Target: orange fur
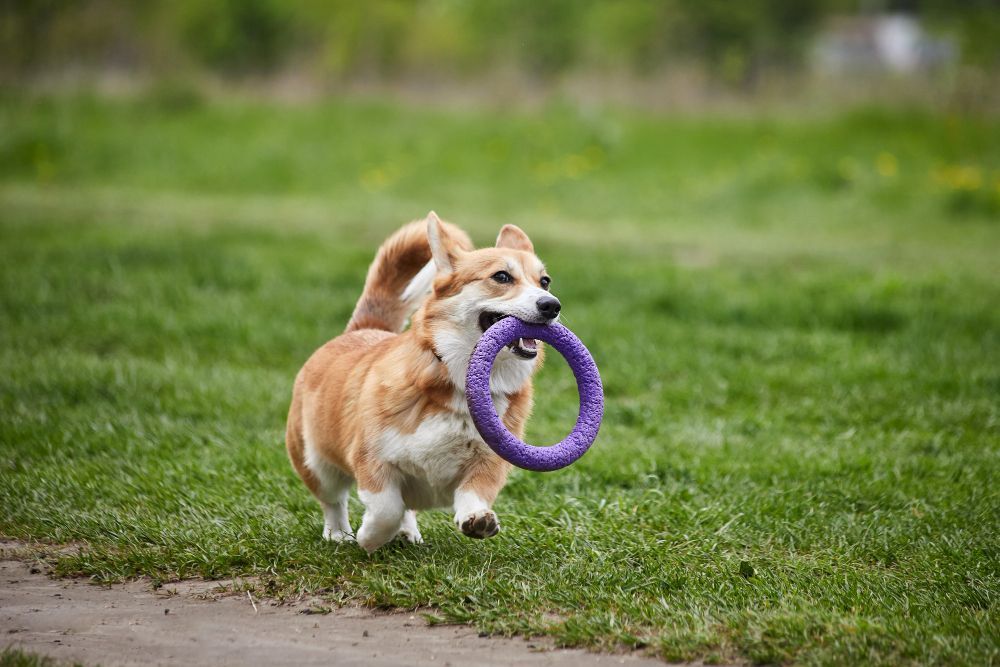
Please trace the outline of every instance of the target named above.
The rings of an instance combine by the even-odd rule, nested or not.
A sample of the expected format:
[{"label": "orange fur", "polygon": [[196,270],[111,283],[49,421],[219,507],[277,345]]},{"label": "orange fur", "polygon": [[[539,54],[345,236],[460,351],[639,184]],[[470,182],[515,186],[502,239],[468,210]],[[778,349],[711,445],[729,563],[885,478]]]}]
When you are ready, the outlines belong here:
[{"label": "orange fur", "polygon": [[[364,290],[346,328],[347,332],[362,329],[379,329],[396,332],[402,329],[406,316],[405,305],[399,298],[407,284],[431,258],[431,252],[426,233],[425,221],[414,221],[399,230],[383,243],[369,269]],[[453,225],[446,225],[446,231],[457,246],[465,250],[472,250],[474,246],[466,233]]]}]

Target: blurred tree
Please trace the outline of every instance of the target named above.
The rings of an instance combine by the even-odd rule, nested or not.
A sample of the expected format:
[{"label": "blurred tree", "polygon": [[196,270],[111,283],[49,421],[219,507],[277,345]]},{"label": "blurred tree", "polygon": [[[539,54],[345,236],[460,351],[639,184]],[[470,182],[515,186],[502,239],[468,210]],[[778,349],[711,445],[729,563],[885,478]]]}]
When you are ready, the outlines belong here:
[{"label": "blurred tree", "polygon": [[987,68],[1000,68],[1000,0],[962,0],[958,2],[951,0],[925,0],[921,8],[932,23],[941,29],[950,32],[959,38],[963,58],[967,63]]},{"label": "blurred tree", "polygon": [[289,15],[277,0],[217,0],[213,2],[191,1],[178,3],[177,11],[181,12],[180,26],[182,43],[196,59],[211,68],[234,74],[270,71],[280,64],[290,48],[295,42]]},{"label": "blurred tree", "polygon": [[166,77],[190,64],[226,75],[265,73],[293,65],[313,73],[345,79],[384,79],[411,76],[474,76],[486,71],[515,70],[540,79],[550,79],[567,72],[585,70],[624,71],[646,74],[681,64],[703,66],[714,78],[732,85],[752,87],[764,71],[799,68],[814,31],[832,14],[905,10],[916,12],[959,38],[966,61],[982,68],[1000,68],[1000,0],[629,0],[367,0],[144,0],[0,0],[0,75],[27,75],[40,69],[121,63],[150,67]]},{"label": "blurred tree", "polygon": [[581,64],[585,67],[595,67],[599,69],[624,67],[641,74],[648,74],[664,61],[676,42],[673,38],[678,20],[678,12],[674,3],[651,0],[640,0],[636,2],[601,2],[594,4],[586,14],[581,27],[583,45],[581,49]]},{"label": "blurred tree", "polygon": [[0,67],[12,74],[25,72],[38,64],[44,59],[46,48],[44,37],[52,24],[71,4],[70,0],[1,0],[0,5]]},{"label": "blurred tree", "polygon": [[684,40],[685,49],[698,54],[709,64],[710,68],[726,82],[749,85],[753,83],[762,69],[766,67],[792,68],[800,63],[802,51],[822,15],[821,2],[797,2],[785,0],[746,0],[736,3],[725,0],[679,0],[685,20],[679,37]]}]

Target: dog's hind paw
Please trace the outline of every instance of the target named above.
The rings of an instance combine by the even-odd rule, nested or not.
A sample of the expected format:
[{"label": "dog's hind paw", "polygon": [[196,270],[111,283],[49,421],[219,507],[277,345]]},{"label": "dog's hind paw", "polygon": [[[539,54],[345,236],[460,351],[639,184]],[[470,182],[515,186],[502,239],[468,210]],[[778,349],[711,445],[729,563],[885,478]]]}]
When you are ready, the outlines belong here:
[{"label": "dog's hind paw", "polygon": [[412,544],[423,544],[424,542],[422,536],[419,532],[415,532],[408,530],[399,530],[398,536],[404,539],[408,542]]},{"label": "dog's hind paw", "polygon": [[323,530],[323,539],[335,543],[346,543],[355,541],[355,536],[350,533],[339,530],[332,529],[328,527]]},{"label": "dog's hind paw", "polygon": [[478,539],[482,539],[494,536],[501,531],[499,521],[495,513],[490,510],[481,510],[468,515],[457,521],[458,526],[464,535]]}]

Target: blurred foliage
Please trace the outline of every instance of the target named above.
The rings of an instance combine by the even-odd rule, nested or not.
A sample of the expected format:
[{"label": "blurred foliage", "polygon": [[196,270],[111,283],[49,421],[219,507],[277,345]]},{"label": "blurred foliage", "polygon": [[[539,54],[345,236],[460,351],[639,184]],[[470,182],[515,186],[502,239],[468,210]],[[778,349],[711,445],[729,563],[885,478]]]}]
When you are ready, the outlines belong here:
[{"label": "blurred foliage", "polygon": [[183,2],[173,5],[179,13],[179,40],[202,63],[214,69],[230,72],[255,71],[266,71],[274,68],[293,45],[294,25],[277,0],[221,0],[217,2]]},{"label": "blurred foliage", "polygon": [[994,68],[1000,66],[1000,0],[964,0],[958,3],[947,0],[935,0],[929,3],[928,13],[933,22],[941,29],[947,30],[961,37],[962,50],[965,61],[971,64]]},{"label": "blurred foliage", "polygon": [[698,62],[716,77],[731,83],[749,84],[767,68],[794,69],[802,64],[809,38],[828,16],[859,11],[918,11],[933,25],[957,36],[970,63],[996,66],[1000,52],[1000,5],[997,0],[878,2],[847,0],[618,0],[482,0],[474,3],[451,0],[376,0],[360,3],[337,0],[147,0],[139,4],[117,0],[1,0],[0,5],[0,73],[19,77],[52,67],[104,65],[172,72],[194,68],[232,75],[265,73],[292,64],[318,76],[350,79],[413,76],[474,76],[486,71],[513,69],[541,79],[572,70],[627,70],[640,75],[664,68],[668,63]]}]

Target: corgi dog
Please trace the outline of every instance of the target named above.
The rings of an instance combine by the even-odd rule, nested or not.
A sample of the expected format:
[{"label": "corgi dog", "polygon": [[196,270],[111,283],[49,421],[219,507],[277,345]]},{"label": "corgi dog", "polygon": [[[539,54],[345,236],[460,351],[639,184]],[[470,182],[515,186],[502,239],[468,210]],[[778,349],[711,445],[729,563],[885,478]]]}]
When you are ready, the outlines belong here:
[{"label": "corgi dog", "polygon": [[[558,320],[561,302],[549,292],[550,279],[528,236],[515,225],[504,225],[493,248],[475,249],[466,232],[430,213],[424,220],[405,225],[381,245],[369,269],[362,294],[344,333],[315,351],[296,376],[287,424],[286,445],[293,467],[323,507],[325,539],[338,542],[355,539],[348,517],[348,493],[355,483],[365,510],[355,541],[370,553],[399,536],[413,543],[422,543],[415,511],[437,507],[452,507],[457,528],[469,538],[490,538],[500,531],[500,522],[491,508],[512,467],[485,444],[470,417],[465,394],[465,378],[472,351],[484,330],[500,319],[511,315],[535,324]],[[496,357],[489,385],[496,410],[507,429],[521,438],[532,407],[532,376],[544,358],[541,343],[532,339],[518,339]]]}]

